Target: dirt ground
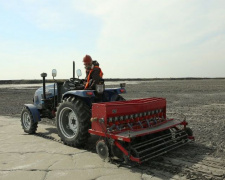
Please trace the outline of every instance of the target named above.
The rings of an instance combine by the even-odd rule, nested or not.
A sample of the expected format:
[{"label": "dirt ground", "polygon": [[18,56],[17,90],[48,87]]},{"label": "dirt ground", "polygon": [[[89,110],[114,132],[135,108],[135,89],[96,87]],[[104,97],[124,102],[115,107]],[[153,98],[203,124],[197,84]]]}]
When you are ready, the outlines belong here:
[{"label": "dirt ground", "polygon": [[[189,179],[225,179],[225,80],[217,80],[163,80],[143,82],[136,84],[126,84],[127,94],[122,95],[126,99],[130,99],[150,97],[163,97],[167,99],[167,113],[180,113],[185,115],[188,122],[194,133],[195,138],[195,142],[187,145],[175,151],[148,162],[136,168],[151,172],[154,168],[154,172],[165,175],[165,179],[169,179],[170,176],[175,175]],[[19,117],[24,103],[32,103],[33,94],[36,88],[17,88],[0,88],[0,115]],[[55,123],[46,120],[42,123],[49,123],[53,124]],[[116,87],[115,85],[107,86],[108,87]]]}]

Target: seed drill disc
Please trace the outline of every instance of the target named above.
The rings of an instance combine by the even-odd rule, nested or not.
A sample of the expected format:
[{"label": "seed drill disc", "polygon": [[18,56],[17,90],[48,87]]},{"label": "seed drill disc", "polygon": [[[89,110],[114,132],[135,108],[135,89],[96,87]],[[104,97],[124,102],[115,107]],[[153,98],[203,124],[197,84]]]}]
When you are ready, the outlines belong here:
[{"label": "seed drill disc", "polygon": [[109,156],[109,151],[107,146],[104,140],[101,140],[97,142],[96,146],[96,150],[99,156],[104,160],[108,158]]}]

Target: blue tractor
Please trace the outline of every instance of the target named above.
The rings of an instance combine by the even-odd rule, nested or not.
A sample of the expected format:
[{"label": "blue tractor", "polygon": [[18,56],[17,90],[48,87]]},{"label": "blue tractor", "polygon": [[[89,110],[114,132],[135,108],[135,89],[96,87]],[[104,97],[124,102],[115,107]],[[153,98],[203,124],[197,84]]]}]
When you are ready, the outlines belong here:
[{"label": "blue tractor", "polygon": [[75,62],[73,62],[73,77],[68,80],[64,82],[60,81],[56,81],[55,78],[57,73],[55,69],[52,70],[52,75],[54,80],[53,84],[46,85],[46,79],[47,74],[42,72],[41,76],[43,79],[43,87],[36,90],[33,100],[33,104],[24,104],[21,115],[21,124],[24,131],[29,134],[33,134],[37,131],[38,123],[43,118],[56,119],[58,134],[63,142],[68,145],[76,147],[80,147],[84,146],[87,141],[89,136],[88,130],[91,126],[90,118],[91,119],[92,103],[105,102],[126,100],[119,94],[126,93],[124,82],[120,84],[120,88],[105,88],[104,81],[97,85],[95,90],[84,90],[84,80],[80,79],[79,78],[82,75],[81,70],[77,69],[77,74],[78,78],[75,77]]}]

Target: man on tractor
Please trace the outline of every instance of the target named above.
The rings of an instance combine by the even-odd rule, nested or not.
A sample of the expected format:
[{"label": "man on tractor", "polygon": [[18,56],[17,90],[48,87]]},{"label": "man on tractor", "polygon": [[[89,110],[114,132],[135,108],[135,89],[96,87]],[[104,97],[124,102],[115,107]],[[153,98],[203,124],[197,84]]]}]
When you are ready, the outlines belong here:
[{"label": "man on tractor", "polygon": [[86,79],[85,88],[83,89],[95,89],[95,85],[98,84],[102,83],[103,81],[102,76],[103,78],[103,73],[100,67],[99,68],[99,63],[97,61],[93,61],[91,57],[92,56],[87,55],[83,58],[83,62],[85,67],[86,72],[86,76],[85,81]]}]

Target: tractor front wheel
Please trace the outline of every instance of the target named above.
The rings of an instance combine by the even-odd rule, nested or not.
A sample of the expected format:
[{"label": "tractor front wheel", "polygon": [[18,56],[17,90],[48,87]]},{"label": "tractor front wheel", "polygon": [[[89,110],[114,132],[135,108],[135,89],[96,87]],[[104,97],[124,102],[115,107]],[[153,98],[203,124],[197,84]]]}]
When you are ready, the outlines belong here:
[{"label": "tractor front wheel", "polygon": [[90,124],[91,113],[90,109],[86,104],[86,103],[79,98],[74,97],[71,97],[64,99],[63,103],[60,104],[57,110],[57,117],[56,115],[57,121],[56,119],[58,134],[61,138],[62,141],[67,145],[77,147],[83,147],[87,141],[89,136],[88,129],[90,128],[91,122]]},{"label": "tractor front wheel", "polygon": [[34,134],[36,132],[37,128],[38,122],[34,122],[34,119],[30,111],[27,107],[24,107],[21,114],[21,124],[24,131],[25,132],[29,134]]}]

